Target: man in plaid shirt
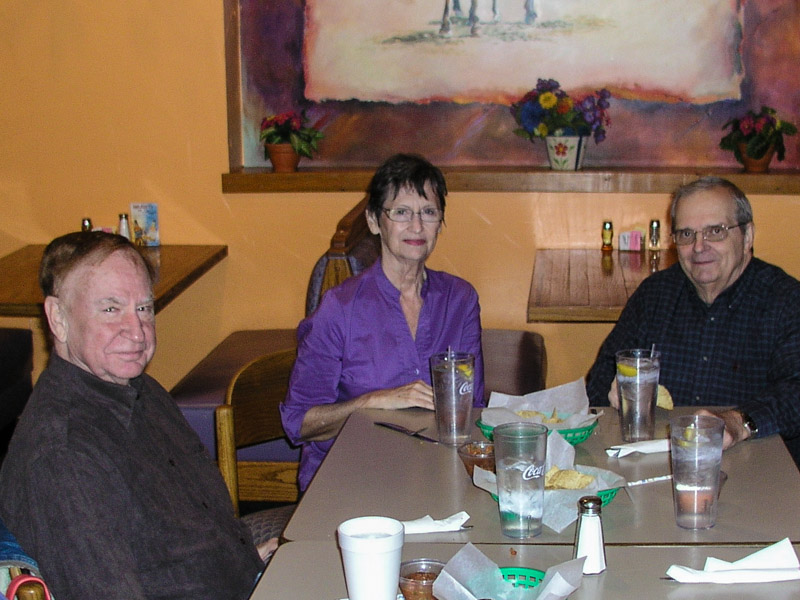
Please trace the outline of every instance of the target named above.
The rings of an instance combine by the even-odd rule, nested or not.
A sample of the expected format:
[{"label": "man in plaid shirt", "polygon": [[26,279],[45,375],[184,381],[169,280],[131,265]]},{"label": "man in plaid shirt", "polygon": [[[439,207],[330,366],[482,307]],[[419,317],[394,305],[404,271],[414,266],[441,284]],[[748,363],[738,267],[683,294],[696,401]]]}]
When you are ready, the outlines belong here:
[{"label": "man in plaid shirt", "polygon": [[659,382],[669,390],[676,405],[727,407],[714,412],[725,420],[725,448],[754,436],[781,434],[796,462],[800,465],[800,283],[779,268],[753,257],[754,228],[751,205],[741,190],[731,182],[717,177],[706,177],[683,186],[674,193],[670,211],[673,238],[677,248],[679,263],[646,279],[632,295],[613,330],[605,341],[587,377],[587,391],[592,405],[619,405],[615,376],[615,352],[623,349],[656,347],[661,353]]}]

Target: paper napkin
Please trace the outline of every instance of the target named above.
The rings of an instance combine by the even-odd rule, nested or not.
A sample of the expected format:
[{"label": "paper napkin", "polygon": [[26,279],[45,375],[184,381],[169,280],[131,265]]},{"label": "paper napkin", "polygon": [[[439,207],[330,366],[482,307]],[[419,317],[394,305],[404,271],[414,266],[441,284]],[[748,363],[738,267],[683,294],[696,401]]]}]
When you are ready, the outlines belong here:
[{"label": "paper napkin", "polygon": [[711,557],[707,559],[703,570],[698,570],[678,565],[673,565],[668,568],[666,574],[677,581],[683,583],[751,583],[784,581],[800,579],[800,563],[789,539],[785,538],[779,542],[758,551],[732,563]]},{"label": "paper napkin", "polygon": [[665,452],[668,452],[670,448],[670,443],[669,439],[660,439],[656,440],[651,440],[615,445],[606,449],[607,456],[614,458],[620,458],[636,452],[645,454]]},{"label": "paper napkin", "polygon": [[521,396],[515,396],[492,391],[487,408],[482,410],[481,419],[485,425],[493,427],[510,422],[524,422],[543,423],[542,416],[521,416],[516,412],[523,410],[537,411],[548,416],[556,410],[558,416],[564,420],[558,423],[544,423],[548,428],[554,430],[579,428],[589,426],[599,418],[600,414],[590,413],[588,397],[586,393],[584,380],[582,377],[572,382]]},{"label": "paper napkin", "polygon": [[462,511],[444,519],[436,520],[429,515],[423,517],[415,520],[405,521],[403,523],[406,535],[428,533],[455,531],[459,530],[464,523],[471,517],[467,512]]}]

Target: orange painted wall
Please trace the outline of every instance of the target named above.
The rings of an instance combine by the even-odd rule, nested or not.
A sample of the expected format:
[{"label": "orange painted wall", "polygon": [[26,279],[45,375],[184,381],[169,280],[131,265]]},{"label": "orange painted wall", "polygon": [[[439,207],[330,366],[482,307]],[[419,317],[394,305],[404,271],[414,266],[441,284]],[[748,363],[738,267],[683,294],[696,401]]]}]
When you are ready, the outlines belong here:
[{"label": "orange painted wall", "polygon": [[[223,195],[219,176],[228,169],[222,1],[218,0],[107,3],[43,0],[31,3],[12,0],[0,3],[0,106],[0,254],[28,243],[42,243],[79,226],[81,217],[90,216],[96,225],[112,225],[131,202],[158,202],[164,243],[225,243],[230,256],[161,312],[158,318],[159,349],[149,371],[169,388],[229,332],[244,328],[293,327],[302,316],[308,275],[316,259],[326,249],[339,217],[360,199],[359,194],[271,194]],[[602,219],[613,219],[617,230],[658,217],[665,221],[667,196],[558,194],[452,193],[448,200],[447,225],[429,265],[466,277],[479,289],[485,326],[535,329],[545,335],[549,359],[549,385],[565,382],[585,373],[609,325],[526,324],[526,308],[535,247],[596,246]],[[800,197],[755,197],[757,254],[800,276],[800,251],[795,241],[795,224],[800,222]]]}]

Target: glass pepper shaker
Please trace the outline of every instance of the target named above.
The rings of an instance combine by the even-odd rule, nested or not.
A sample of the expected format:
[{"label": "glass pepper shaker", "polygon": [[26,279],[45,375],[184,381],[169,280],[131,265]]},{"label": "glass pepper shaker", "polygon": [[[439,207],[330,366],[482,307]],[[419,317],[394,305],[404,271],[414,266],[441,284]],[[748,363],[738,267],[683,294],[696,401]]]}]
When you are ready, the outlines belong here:
[{"label": "glass pepper shaker", "polygon": [[609,251],[613,249],[613,225],[611,221],[604,221],[602,229],[602,240],[603,244],[601,249],[605,251]]},{"label": "glass pepper shaker", "polygon": [[583,568],[583,574],[597,574],[606,570],[606,560],[601,515],[602,500],[597,496],[583,496],[578,502],[578,520],[576,525],[573,558],[586,557]]},{"label": "glass pepper shaker", "polygon": [[658,250],[660,247],[660,221],[656,219],[650,221],[649,234],[649,248],[652,250]]}]

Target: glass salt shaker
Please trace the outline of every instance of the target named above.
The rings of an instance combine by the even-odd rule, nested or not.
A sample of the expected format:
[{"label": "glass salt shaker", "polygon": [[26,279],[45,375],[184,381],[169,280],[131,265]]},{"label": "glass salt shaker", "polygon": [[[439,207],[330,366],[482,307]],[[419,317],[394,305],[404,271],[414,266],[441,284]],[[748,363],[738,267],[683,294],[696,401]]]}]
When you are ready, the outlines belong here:
[{"label": "glass salt shaker", "polygon": [[597,496],[584,496],[578,502],[578,520],[576,525],[573,558],[586,557],[583,568],[583,574],[598,574],[607,569],[601,515],[602,500]]},{"label": "glass salt shaker", "polygon": [[130,240],[131,236],[129,224],[128,217],[127,213],[119,213],[119,219],[118,234]]}]

